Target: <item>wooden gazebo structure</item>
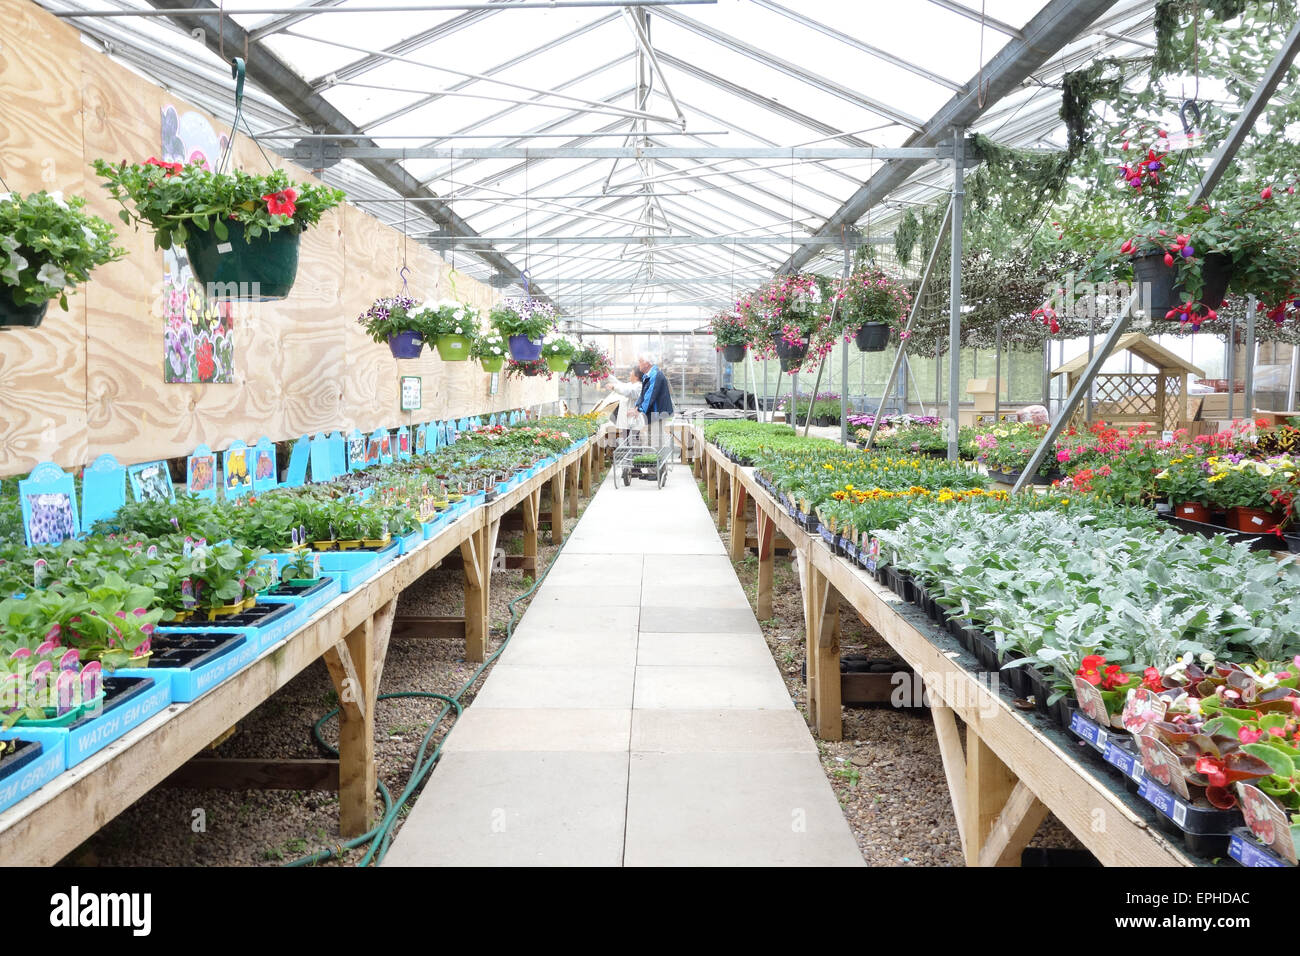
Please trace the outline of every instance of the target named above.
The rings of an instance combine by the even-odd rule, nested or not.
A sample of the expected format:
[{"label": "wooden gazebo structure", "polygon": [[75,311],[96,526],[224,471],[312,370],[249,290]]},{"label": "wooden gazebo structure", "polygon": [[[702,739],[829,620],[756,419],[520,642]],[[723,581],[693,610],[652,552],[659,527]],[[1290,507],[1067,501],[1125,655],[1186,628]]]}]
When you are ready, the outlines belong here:
[{"label": "wooden gazebo structure", "polygon": [[[1127,351],[1155,369],[1147,372],[1100,372],[1095,379],[1092,400],[1079,406],[1075,419],[1102,420],[1119,424],[1151,423],[1158,430],[1174,430],[1189,426],[1188,391],[1189,376],[1204,377],[1205,373],[1141,333],[1126,333],[1117,340],[1111,356]],[[1052,375],[1066,375],[1071,391],[1090,362],[1086,352],[1054,370]]]}]

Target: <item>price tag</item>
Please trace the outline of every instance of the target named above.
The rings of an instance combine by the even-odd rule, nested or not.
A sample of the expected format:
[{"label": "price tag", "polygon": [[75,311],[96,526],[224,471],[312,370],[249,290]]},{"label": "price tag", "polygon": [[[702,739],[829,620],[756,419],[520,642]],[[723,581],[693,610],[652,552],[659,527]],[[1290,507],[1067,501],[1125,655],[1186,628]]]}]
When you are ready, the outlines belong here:
[{"label": "price tag", "polygon": [[880,551],[880,544],[879,539],[871,536],[869,544],[866,561],[867,570],[874,572],[878,567]]},{"label": "price tag", "polygon": [[1286,863],[1271,853],[1257,846],[1254,842],[1234,833],[1230,839],[1228,855],[1244,866],[1251,867],[1285,867]]},{"label": "price tag", "polygon": [[1292,865],[1297,865],[1297,852],[1291,829],[1289,817],[1275,801],[1258,788],[1248,783],[1240,781],[1235,784],[1245,822],[1257,839]]},{"label": "price tag", "polygon": [[216,246],[217,254],[224,255],[231,253],[233,249],[232,243],[227,241],[228,242],[219,242]]}]

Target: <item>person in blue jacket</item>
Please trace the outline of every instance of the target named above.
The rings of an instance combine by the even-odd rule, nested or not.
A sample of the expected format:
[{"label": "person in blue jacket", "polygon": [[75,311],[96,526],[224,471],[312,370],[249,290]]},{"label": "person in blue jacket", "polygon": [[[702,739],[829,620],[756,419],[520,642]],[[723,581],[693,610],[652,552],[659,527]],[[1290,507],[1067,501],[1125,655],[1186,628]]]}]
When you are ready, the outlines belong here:
[{"label": "person in blue jacket", "polygon": [[654,361],[654,356],[647,353],[643,353],[638,356],[638,366],[643,375],[641,396],[636,406],[650,424],[650,443],[657,448],[663,444],[663,422],[671,417],[674,412],[668,378]]}]

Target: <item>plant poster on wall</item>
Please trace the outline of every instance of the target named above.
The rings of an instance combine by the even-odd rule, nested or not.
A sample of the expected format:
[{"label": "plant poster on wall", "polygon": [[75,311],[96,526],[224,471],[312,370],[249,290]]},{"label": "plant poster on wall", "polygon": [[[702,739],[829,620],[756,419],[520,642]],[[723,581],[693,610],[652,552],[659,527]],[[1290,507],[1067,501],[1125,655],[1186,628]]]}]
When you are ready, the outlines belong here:
[{"label": "plant poster on wall", "polygon": [[[164,340],[163,377],[166,383],[230,384],[235,381],[235,356],[233,326],[233,308],[230,302],[209,302],[193,275],[183,246],[174,246],[164,251],[164,276],[161,300]],[[179,113],[175,106],[165,105],[161,112],[161,159],[168,162],[212,164],[226,144],[225,134],[218,135],[206,119],[195,112]]]}]

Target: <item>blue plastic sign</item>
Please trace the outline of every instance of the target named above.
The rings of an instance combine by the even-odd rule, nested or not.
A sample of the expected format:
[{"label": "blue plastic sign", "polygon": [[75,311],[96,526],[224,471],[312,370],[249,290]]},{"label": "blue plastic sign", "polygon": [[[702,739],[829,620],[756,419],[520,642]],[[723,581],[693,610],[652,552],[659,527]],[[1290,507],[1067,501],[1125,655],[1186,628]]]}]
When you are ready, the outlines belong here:
[{"label": "blue plastic sign", "polygon": [[360,471],[365,468],[367,460],[367,450],[368,442],[366,437],[359,430],[354,428],[347,438],[347,471]]},{"label": "blue plastic sign", "polygon": [[65,472],[55,462],[45,462],[34,468],[29,477],[19,481],[19,493],[25,536],[28,545],[54,544],[79,535],[81,530],[77,515],[75,481],[72,475]]},{"label": "blue plastic sign", "polygon": [[190,495],[210,501],[216,499],[217,469],[216,456],[208,445],[201,443],[187,460],[187,472],[186,489]]},{"label": "blue plastic sign", "polygon": [[411,438],[410,429],[404,425],[397,429],[394,441],[394,457],[399,461],[408,461],[412,458]]},{"label": "blue plastic sign", "polygon": [[138,502],[153,501],[174,501],[174,488],[166,462],[155,461],[128,466],[127,472],[129,484],[134,500]]},{"label": "blue plastic sign", "polygon": [[[337,477],[338,473],[335,466],[331,440],[330,436],[325,433],[319,433],[311,440],[309,452],[312,482],[327,482]],[[293,471],[293,466],[291,461],[290,476],[290,482],[292,485]]]},{"label": "blue plastic sign", "polygon": [[98,520],[112,518],[126,501],[126,469],[110,454],[104,454],[97,457],[90,467],[83,473],[83,491],[81,527],[88,529]]},{"label": "blue plastic sign", "polygon": [[237,498],[252,492],[253,482],[248,445],[242,441],[236,441],[231,444],[223,456],[222,466],[223,488],[227,498]]},{"label": "blue plastic sign", "polygon": [[334,477],[339,477],[346,473],[347,467],[346,444],[342,431],[336,431],[329,437],[330,459]]},{"label": "blue plastic sign", "polygon": [[253,479],[253,490],[257,493],[276,488],[279,483],[275,446],[267,436],[262,436],[257,443],[252,455],[254,464]]},{"label": "blue plastic sign", "polygon": [[[299,487],[305,482],[312,449],[312,441],[308,435],[303,435],[294,445],[291,451],[287,475],[285,483],[286,487]],[[328,465],[328,443],[322,442],[324,460]]]}]

